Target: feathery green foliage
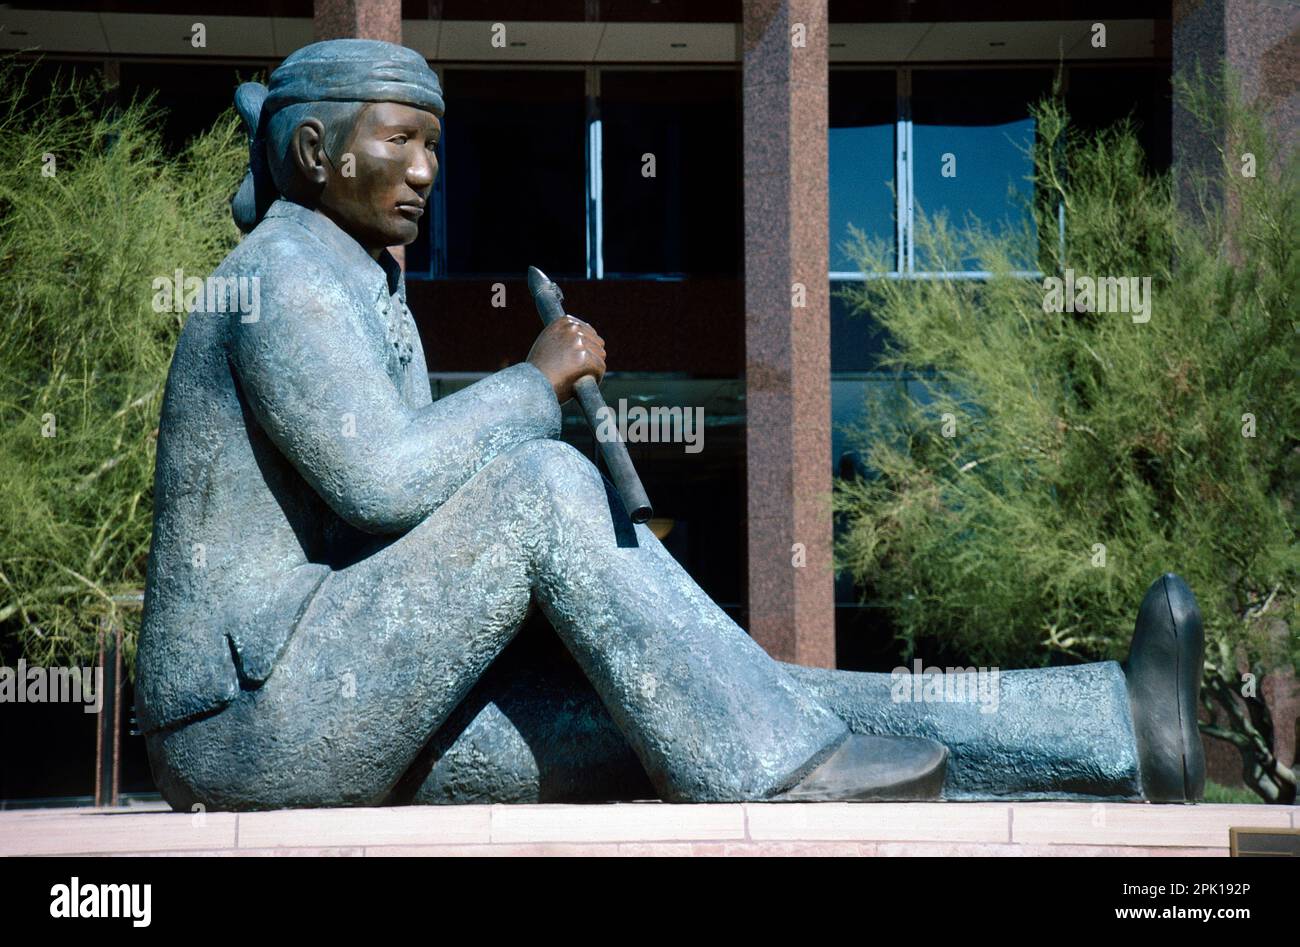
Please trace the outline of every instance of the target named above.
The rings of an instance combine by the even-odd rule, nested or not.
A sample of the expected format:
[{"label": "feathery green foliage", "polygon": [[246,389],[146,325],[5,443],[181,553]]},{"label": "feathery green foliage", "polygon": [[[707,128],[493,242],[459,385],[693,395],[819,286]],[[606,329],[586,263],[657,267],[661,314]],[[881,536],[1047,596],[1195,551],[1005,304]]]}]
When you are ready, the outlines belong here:
[{"label": "feathery green foliage", "polygon": [[0,462],[0,632],[32,663],[86,663],[94,657],[97,628],[105,618],[124,623],[130,656],[140,611],[116,599],[143,588],[150,533],[155,438],[163,385],[183,314],[153,312],[153,280],[180,270],[205,277],[237,242],[227,203],[239,180],[246,152],[233,111],[176,157],[167,155],[160,140],[158,110],[146,102],[120,108],[106,107],[98,84],[60,79],[53,88],[27,91],[30,70],[12,62],[0,63],[0,174],[0,425],[4,431]]},{"label": "feathery green foliage", "polygon": [[[1267,706],[1243,690],[1242,670],[1260,677],[1297,662],[1297,551],[1294,525],[1300,430],[1296,316],[1298,192],[1296,156],[1279,152],[1260,116],[1198,86],[1179,90],[1222,142],[1221,165],[1204,181],[1150,173],[1130,123],[1091,136],[1072,128],[1058,100],[1036,107],[1034,230],[995,233],[973,222],[922,219],[916,240],[943,262],[977,256],[994,275],[987,281],[875,279],[847,291],[856,307],[878,319],[893,339],[886,365],[919,381],[923,397],[873,396],[859,437],[869,476],[837,485],[837,508],[845,525],[837,558],[874,600],[886,605],[907,648],[934,637],[976,662],[1010,665],[1124,657],[1144,589],[1166,570],[1182,574],[1197,596],[1207,624],[1206,700],[1226,723],[1204,728],[1242,748],[1249,783],[1270,802],[1295,798],[1295,774],[1273,756]],[[1122,312],[1046,312],[1046,282],[1015,277],[1012,260],[1037,259],[1044,275],[1151,277],[1153,301],[1147,323]],[[860,238],[857,249],[865,272],[889,270],[886,247]],[[1178,200],[1178,185],[1203,198],[1198,209]],[[1058,239],[1057,202],[1065,204],[1064,256]],[[1247,152],[1255,155],[1256,175],[1242,175]]]}]

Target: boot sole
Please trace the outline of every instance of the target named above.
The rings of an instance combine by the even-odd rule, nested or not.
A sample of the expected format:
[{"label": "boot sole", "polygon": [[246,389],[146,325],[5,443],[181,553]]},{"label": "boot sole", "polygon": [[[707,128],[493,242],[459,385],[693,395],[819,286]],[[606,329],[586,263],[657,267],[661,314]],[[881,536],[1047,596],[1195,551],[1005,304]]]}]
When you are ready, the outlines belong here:
[{"label": "boot sole", "polygon": [[941,798],[949,754],[947,747],[934,741],[918,737],[861,735],[853,734],[828,759],[792,789],[769,800],[776,802],[887,801],[935,801]]},{"label": "boot sole", "polygon": [[1186,582],[1169,572],[1152,583],[1140,607],[1129,658],[1124,665],[1138,751],[1143,798],[1153,802],[1194,802],[1203,795],[1205,775],[1204,752],[1200,737],[1197,714],[1204,649],[1203,624],[1196,600]]}]

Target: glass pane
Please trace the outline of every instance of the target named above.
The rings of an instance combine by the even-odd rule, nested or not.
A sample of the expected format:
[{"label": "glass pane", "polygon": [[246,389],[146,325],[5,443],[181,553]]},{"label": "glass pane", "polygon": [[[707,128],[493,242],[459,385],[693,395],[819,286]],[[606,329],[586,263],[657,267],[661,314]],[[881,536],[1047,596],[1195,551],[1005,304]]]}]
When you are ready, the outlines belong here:
[{"label": "glass pane", "polygon": [[850,223],[870,237],[886,241],[890,262],[886,269],[895,269],[896,200],[891,189],[895,175],[896,80],[894,71],[834,71],[829,76],[829,255],[831,272],[859,272],[862,264],[843,246],[850,238]]},{"label": "glass pane", "polygon": [[[1031,223],[1032,185],[1027,178],[1032,170],[1031,150],[1036,130],[1027,107],[1050,89],[1050,73],[1045,70],[933,70],[913,74],[913,193],[917,212],[932,216],[943,211],[953,229],[963,228],[970,214],[991,230],[1007,232]],[[915,270],[924,271],[944,268],[918,242],[915,249]],[[961,270],[980,269],[980,262],[969,255],[947,264]],[[1033,269],[1033,248],[1029,247],[1013,263],[1024,269]]]},{"label": "glass pane", "polygon": [[886,335],[872,313],[857,309],[853,302],[842,295],[845,289],[861,287],[861,283],[831,281],[830,320],[831,369],[834,373],[845,372],[868,371],[878,369],[878,361],[884,350]]},{"label": "glass pane", "polygon": [[445,75],[447,109],[443,138],[445,160],[441,173],[446,200],[447,266],[449,275],[499,274],[521,278],[528,265],[538,265],[550,275],[579,276],[585,275],[586,238],[585,177],[585,80],[580,71],[448,69]]},{"label": "glass pane", "polygon": [[738,73],[730,71],[604,71],[601,75],[600,96],[603,199],[603,255],[605,275],[669,274],[740,275],[742,185],[738,103]]}]

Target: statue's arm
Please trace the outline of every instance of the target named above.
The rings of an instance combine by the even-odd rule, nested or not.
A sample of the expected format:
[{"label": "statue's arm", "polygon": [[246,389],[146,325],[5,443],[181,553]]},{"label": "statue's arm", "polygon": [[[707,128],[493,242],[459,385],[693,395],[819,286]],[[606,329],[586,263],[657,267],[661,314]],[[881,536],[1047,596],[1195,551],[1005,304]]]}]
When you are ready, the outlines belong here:
[{"label": "statue's arm", "polygon": [[230,322],[230,355],[241,389],[256,419],[283,454],[339,516],[360,529],[374,533],[402,532],[421,522],[494,456],[524,441],[559,436],[560,412],[552,386],[540,370],[526,362],[506,368],[452,395],[421,407],[406,405],[354,325],[339,296],[309,276],[295,293],[279,279],[280,293],[265,293],[259,321],[244,324],[236,314]]}]

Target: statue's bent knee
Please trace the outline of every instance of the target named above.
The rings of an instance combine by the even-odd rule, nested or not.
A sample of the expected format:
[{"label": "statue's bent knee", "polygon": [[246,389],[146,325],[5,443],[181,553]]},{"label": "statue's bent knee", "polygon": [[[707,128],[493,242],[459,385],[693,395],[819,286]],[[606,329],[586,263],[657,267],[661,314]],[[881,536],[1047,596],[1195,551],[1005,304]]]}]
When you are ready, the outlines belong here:
[{"label": "statue's bent knee", "polygon": [[582,453],[571,445],[558,440],[535,439],[513,447],[498,457],[498,461],[510,465],[513,472],[531,482],[544,484],[554,487],[590,487],[604,492],[599,471]]}]

